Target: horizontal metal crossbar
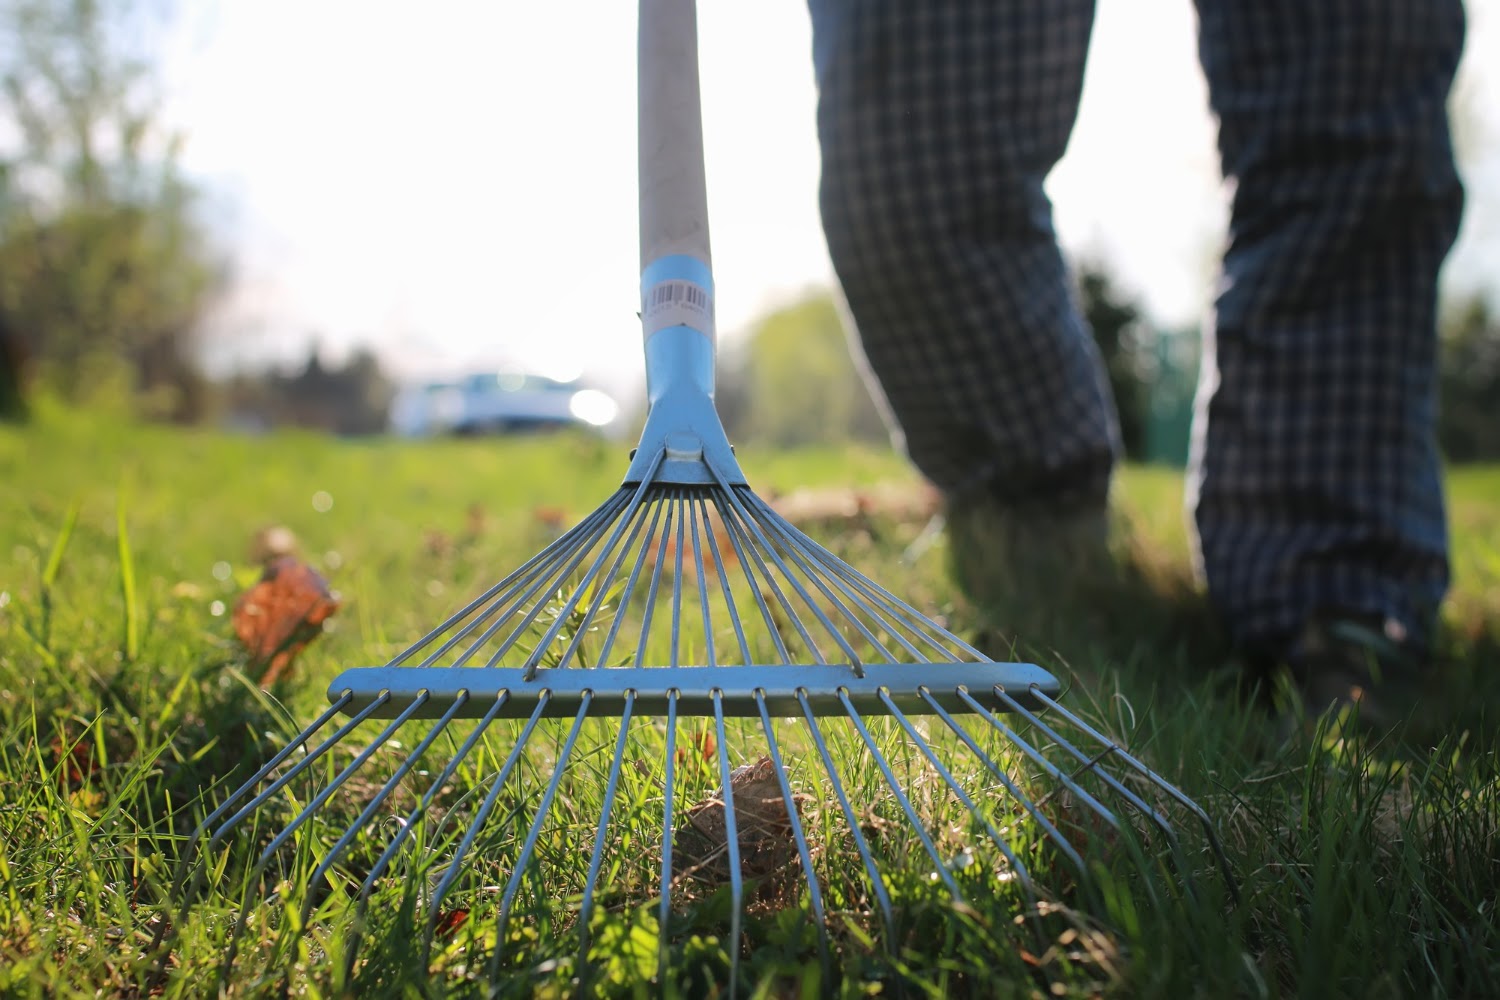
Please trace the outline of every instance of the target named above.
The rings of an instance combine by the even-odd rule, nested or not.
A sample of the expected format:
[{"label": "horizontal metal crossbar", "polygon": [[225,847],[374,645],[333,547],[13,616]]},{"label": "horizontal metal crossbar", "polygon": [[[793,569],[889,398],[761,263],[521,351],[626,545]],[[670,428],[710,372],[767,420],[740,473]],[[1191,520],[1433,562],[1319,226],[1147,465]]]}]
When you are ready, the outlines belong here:
[{"label": "horizontal metal crossbar", "polygon": [[619,714],[631,694],[637,714],[663,715],[674,692],[678,714],[712,716],[716,698],[725,716],[758,717],[762,699],[772,715],[800,715],[804,698],[817,714],[844,714],[846,700],[861,712],[889,714],[891,701],[903,712],[933,713],[933,702],[950,711],[972,712],[972,704],[961,692],[994,711],[1009,711],[1011,702],[996,693],[997,688],[1012,700],[1030,708],[1041,707],[1037,695],[1056,696],[1061,686],[1055,677],[1033,664],[1001,662],[952,662],[948,663],[784,666],[553,668],[529,671],[519,668],[446,667],[378,667],[346,669],[333,680],[328,693],[331,702],[349,698],[343,711],[356,714],[380,701],[372,717],[392,718],[423,698],[413,718],[440,718],[463,696],[458,718],[478,718],[487,714],[503,694],[507,698],[496,718],[528,717],[543,700],[543,716],[572,716],[588,694],[591,715]]}]

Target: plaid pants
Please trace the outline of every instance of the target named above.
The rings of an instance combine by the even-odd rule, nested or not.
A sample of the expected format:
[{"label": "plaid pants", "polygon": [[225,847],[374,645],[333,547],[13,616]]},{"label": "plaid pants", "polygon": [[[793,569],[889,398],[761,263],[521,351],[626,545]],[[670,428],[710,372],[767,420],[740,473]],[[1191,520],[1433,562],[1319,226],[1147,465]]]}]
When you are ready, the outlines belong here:
[{"label": "plaid pants", "polygon": [[[1421,639],[1448,585],[1447,536],[1435,430],[1437,273],[1457,230],[1464,198],[1453,160],[1445,104],[1465,34],[1460,0],[1198,0],[1200,54],[1217,117],[1222,168],[1234,184],[1231,226],[1213,327],[1206,331],[1189,487],[1200,570],[1235,639],[1246,645],[1284,646],[1313,613],[1388,615]],[[983,490],[1012,506],[1103,502],[1120,448],[1115,411],[1100,358],[1076,304],[1069,273],[1057,245],[1043,180],[1064,149],[1076,115],[1094,0],[811,0],[823,165],[821,206],[830,252],[865,353],[915,464],[952,498]]]}]

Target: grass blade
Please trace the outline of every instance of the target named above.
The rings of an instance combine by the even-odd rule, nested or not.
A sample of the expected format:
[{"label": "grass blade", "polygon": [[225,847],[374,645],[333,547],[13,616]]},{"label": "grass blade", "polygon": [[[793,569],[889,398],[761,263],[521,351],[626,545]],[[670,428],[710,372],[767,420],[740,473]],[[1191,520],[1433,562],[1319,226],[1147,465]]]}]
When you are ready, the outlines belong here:
[{"label": "grass blade", "polygon": [[123,618],[123,641],[122,652],[126,662],[134,662],[139,652],[139,624],[136,595],[136,584],[133,558],[127,529],[124,491],[120,490],[117,503],[117,539],[120,568],[120,580],[121,594],[124,607]]},{"label": "grass blade", "polygon": [[52,590],[61,568],[64,556],[73,535],[79,514],[80,503],[76,498],[66,512],[60,531],[52,546],[42,573],[39,600],[41,614],[36,636],[27,634],[43,653],[55,665],[50,646]]},{"label": "grass blade", "polygon": [[70,505],[64,517],[63,523],[50,551],[43,573],[41,582],[44,590],[50,590],[54,584],[60,570],[65,553],[74,532],[79,514],[80,504],[76,498]]}]

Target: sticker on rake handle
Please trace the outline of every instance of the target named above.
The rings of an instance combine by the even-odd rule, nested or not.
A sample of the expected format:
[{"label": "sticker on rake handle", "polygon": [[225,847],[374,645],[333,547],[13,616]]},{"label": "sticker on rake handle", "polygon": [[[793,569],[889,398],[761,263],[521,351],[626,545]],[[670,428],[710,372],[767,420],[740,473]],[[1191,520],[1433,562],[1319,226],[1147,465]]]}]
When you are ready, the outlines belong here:
[{"label": "sticker on rake handle", "polygon": [[680,279],[670,279],[656,283],[643,294],[642,320],[644,335],[648,337],[659,330],[676,326],[687,326],[705,333],[713,332],[714,309],[711,291],[696,282]]}]

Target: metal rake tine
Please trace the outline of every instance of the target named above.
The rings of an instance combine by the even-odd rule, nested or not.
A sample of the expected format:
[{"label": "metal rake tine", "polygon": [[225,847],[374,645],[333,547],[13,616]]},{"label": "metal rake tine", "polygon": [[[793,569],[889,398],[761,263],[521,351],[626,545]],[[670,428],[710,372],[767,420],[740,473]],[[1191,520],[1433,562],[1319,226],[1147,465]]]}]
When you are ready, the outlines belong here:
[{"label": "metal rake tine", "polygon": [[[782,611],[804,642],[816,663],[825,665],[828,660],[805,625],[795,605],[788,599],[762,555],[762,546],[756,544],[747,519],[731,493],[724,489],[713,494],[714,502],[732,538],[738,535]],[[754,584],[752,576],[752,590],[761,604],[772,636],[780,649],[784,650],[781,634],[781,626],[777,624],[760,588]],[[790,653],[783,652],[784,662],[791,664]],[[749,575],[750,562],[741,562]],[[790,580],[795,589],[801,586]]]},{"label": "metal rake tine", "polygon": [[[630,534],[619,548],[612,564],[602,580],[594,587],[595,595],[582,621],[558,661],[558,667],[565,667],[580,647],[590,625],[597,616],[622,565],[635,546],[638,537],[647,520],[647,506],[642,504],[628,515],[634,524]],[[615,609],[617,622],[623,618],[624,604],[622,599],[621,606]],[[604,660],[607,651],[601,651],[599,666],[607,665]]]},{"label": "metal rake tine", "polygon": [[787,530],[791,525],[762,502],[758,507],[752,506],[761,516],[764,526],[775,534],[788,556],[833,604],[850,624],[854,626],[873,648],[892,661],[896,660],[859,617],[852,612],[828,586],[829,582],[879,623],[889,636],[912,656],[915,662],[930,662],[928,657],[923,654],[881,616],[877,610],[854,591],[836,574],[826,579],[818,570],[830,570],[832,562],[840,562],[805,536],[799,538]]},{"label": "metal rake tine", "polygon": [[[195,896],[204,876],[204,865],[195,864],[199,857],[199,846],[204,835],[231,807],[259,784],[276,768],[298,749],[304,747],[310,738],[350,703],[354,694],[346,691],[293,740],[287,744],[203,819],[188,836],[184,854],[179,860],[170,897],[180,901],[176,920],[159,920],[147,953],[155,954],[169,935],[175,936],[175,929],[183,924],[191,899]],[[160,960],[165,961],[166,956],[162,953]]]},{"label": "metal rake tine", "polygon": [[[747,553],[748,541],[743,548],[738,526],[728,514],[718,493],[711,493],[710,498],[726,530],[740,566],[746,576],[750,589],[769,635],[784,665],[790,665],[792,660],[773,615],[756,578],[754,568]],[[746,647],[746,664],[750,663],[751,657]],[[767,575],[767,586],[776,587]],[[785,606],[785,599],[780,601]],[[733,592],[726,591],[727,596]],[[732,596],[727,598],[732,601]]]},{"label": "metal rake tine", "polygon": [[619,724],[619,732],[607,782],[601,817],[598,826],[580,908],[580,923],[585,961],[590,934],[589,927],[596,881],[602,865],[609,820],[614,806],[634,705],[634,692],[627,693]]},{"label": "metal rake tine", "polygon": [[209,849],[213,850],[230,830],[326,753],[356,727],[368,718],[390,699],[387,693],[377,698],[367,707],[341,724],[338,729],[314,750],[306,755],[246,805],[222,824],[210,838]]},{"label": "metal rake tine", "polygon": [[[650,484],[644,481],[634,492],[628,504],[614,521],[614,530],[569,599],[559,611],[554,621],[523,665],[528,680],[532,679],[543,655],[566,624],[585,592],[597,577],[606,560],[624,535]],[[517,629],[528,628],[545,604],[545,600],[539,602]],[[580,558],[567,567],[556,580],[561,584],[583,559]],[[499,652],[491,659],[491,664],[498,663]]]},{"label": "metal rake tine", "polygon": [[[885,627],[893,639],[920,661],[955,659],[953,646],[976,662],[988,662],[990,658],[893,595],[849,564],[824,548],[757,498],[767,517],[775,517],[781,531],[813,560],[858,605],[863,608]],[[908,634],[918,640],[931,651],[925,654],[914,648]],[[881,613],[889,616],[889,622]]]},{"label": "metal rake tine", "polygon": [[464,761],[509,699],[509,691],[502,691],[486,714],[478,720],[474,729],[440,772],[420,801],[401,823],[396,833],[361,885],[360,895],[363,900],[372,892],[375,884],[384,874],[405,841],[413,835],[416,825]]},{"label": "metal rake tine", "polygon": [[887,759],[878,746],[846,692],[840,690],[839,699],[910,823],[937,869],[937,873],[949,890],[955,902],[961,902],[963,897],[945,862],[940,855],[925,826],[892,770]]},{"label": "metal rake tine", "polygon": [[827,554],[822,563],[825,568],[866,594],[867,598],[885,607],[888,612],[904,622],[911,630],[942,656],[947,657],[951,651],[933,641],[924,628],[912,627],[913,620],[931,627],[935,633],[978,662],[990,662],[991,658],[958,636],[927,617],[874,580],[844,561],[834,557],[798,528],[778,515],[761,499],[750,492],[752,501],[785,524],[788,531],[806,543]]},{"label": "metal rake tine", "polygon": [[[450,635],[415,667],[431,667],[447,653],[461,644],[482,627],[480,634],[456,659],[456,665],[467,665],[489,642],[522,609],[541,586],[552,579],[558,568],[579,553],[587,553],[608,526],[613,513],[622,504],[621,494],[617,493],[585,522],[587,530],[569,534],[546,548],[525,573],[512,574],[502,594],[493,597],[482,610]],[[451,626],[446,623],[423,639],[422,643],[432,642]],[[490,593],[498,592],[498,588],[492,588]]]},{"label": "metal rake tine", "polygon": [[[763,529],[742,504],[739,494],[741,490],[732,488],[720,477],[719,483],[729,501],[741,515],[747,525],[753,532],[780,571],[783,577],[795,591],[857,671],[862,670],[862,659],[834,624],[812,598],[788,568],[775,547],[766,536]],[[749,489],[743,489],[744,493],[750,493]],[[715,469],[714,475],[720,475]]]},{"label": "metal rake tine", "polygon": [[[699,517],[698,506],[693,503],[694,497],[687,500],[688,512],[692,522],[693,547],[697,582],[705,645],[705,663],[709,666],[717,666],[713,635],[713,626],[709,604],[707,579],[704,566],[702,537],[699,530]],[[712,531],[704,519],[704,533],[712,538]]]},{"label": "metal rake tine", "polygon": [[433,892],[429,905],[427,939],[429,947],[441,906],[462,868],[462,864],[479,832],[493,810],[504,784],[522,753],[533,731],[542,717],[550,697],[545,690],[539,697],[537,704],[481,805],[466,830],[443,877]]},{"label": "metal rake tine", "polygon": [[755,695],[763,730],[766,736],[768,752],[773,764],[808,887],[810,904],[818,930],[818,940],[820,953],[826,972],[828,963],[826,940],[826,923],[819,881],[813,867],[810,851],[795,798],[790,786],[763,691],[757,691]]},{"label": "metal rake tine", "polygon": [[[415,746],[340,838],[328,851],[324,859],[308,880],[309,887],[322,881],[347,848],[365,827],[406,775],[420,762],[432,744],[446,729],[468,700],[468,692],[461,692],[450,707]],[[302,924],[306,926],[313,906],[311,893],[305,893]]]},{"label": "metal rake tine", "polygon": [[[769,508],[747,503],[747,509],[769,546],[775,546],[793,566],[831,602],[846,623],[859,632],[875,651],[888,660],[896,660],[858,615],[853,613],[850,609],[829,586],[820,570],[820,563],[813,555],[787,535],[779,525],[780,518],[772,511],[770,516],[765,515]],[[838,627],[814,605],[816,611],[830,632],[843,636]],[[919,660],[925,660],[916,650],[912,650]]]},{"label": "metal rake tine", "polygon": [[[352,692],[346,692],[313,722],[303,729],[299,735],[280,750],[251,777],[244,782],[200,822],[187,839],[188,851],[182,863],[190,862],[197,854],[198,843],[203,834],[238,801],[260,783],[299,748],[303,748],[311,737],[349,704],[353,697]],[[180,882],[174,890],[174,895],[184,887]]]},{"label": "metal rake tine", "polygon": [[[953,660],[952,651],[935,642],[916,624],[884,609],[845,578],[839,567],[847,568],[847,564],[825,552],[821,553],[808,549],[811,543],[790,538],[787,543],[797,546],[815,566],[823,570],[831,581],[848,599],[869,616],[912,658],[911,662],[920,663],[933,662],[932,654],[923,652],[907,636],[907,632],[922,639],[941,660]],[[889,655],[882,642],[876,646]]]},{"label": "metal rake tine", "polygon": [[549,813],[592,700],[592,694],[586,691],[564,745],[558,755],[550,781],[538,806],[521,852],[513,867],[511,876],[503,893],[497,923],[495,948],[489,962],[489,975],[492,983],[498,979],[500,963],[510,911],[532,855],[542,826]]},{"label": "metal rake tine", "polygon": [[[512,606],[514,610],[498,620],[464,656],[464,660],[484,644],[523,607],[545,589],[547,593],[537,600],[490,656],[486,666],[497,666],[506,653],[527,633],[546,606],[548,597],[564,584],[577,567],[594,549],[599,540],[614,522],[613,517],[579,549],[555,575],[546,576],[532,584]],[[560,613],[557,620],[527,660],[528,680],[533,675],[536,665],[533,659],[538,658],[566,621]],[[624,530],[627,522],[620,521],[605,548],[606,553]],[[636,503],[644,488],[635,491],[630,503]],[[596,557],[593,572],[597,572],[598,561]],[[626,491],[622,490],[615,495],[623,496]],[[580,590],[570,604],[575,604]]]},{"label": "metal rake tine", "polygon": [[931,693],[924,688],[923,693],[924,700],[1007,790],[1069,860],[1082,877],[1087,873],[1085,862],[1073,846],[1029,796],[1023,793],[1013,780],[978,744],[966,729],[932,697]]},{"label": "metal rake tine", "polygon": [[664,771],[664,787],[661,898],[659,906],[658,929],[659,952],[658,961],[658,981],[665,981],[669,955],[668,933],[669,929],[671,889],[673,874],[673,819],[676,735],[678,711],[678,694],[674,688],[668,695]]},{"label": "metal rake tine", "polygon": [[[640,574],[645,566],[652,539],[655,537],[662,511],[661,504],[651,504],[650,525],[636,550],[636,557],[624,589],[620,605],[616,612],[615,619],[601,647],[599,659],[600,666],[607,666],[608,658],[625,620],[625,615],[630,603],[631,598],[635,593]],[[643,507],[640,521],[645,522],[647,516]]]},{"label": "metal rake tine", "polygon": [[645,662],[651,627],[667,550],[668,537],[672,529],[674,511],[669,503],[661,502],[658,509],[665,509],[666,516],[657,545],[657,555],[654,562],[642,613],[642,620],[636,653],[636,663]]},{"label": "metal rake tine", "polygon": [[1078,784],[1074,779],[1044,756],[1039,750],[981,705],[967,691],[961,690],[957,694],[973,711],[988,722],[1051,777],[1060,782],[1106,820],[1113,829],[1121,831],[1122,825],[1115,813]]},{"label": "metal rake tine", "polygon": [[724,556],[716,534],[709,525],[707,509],[702,496],[695,497],[698,509],[704,524],[709,526],[706,531],[716,567],[721,591],[741,652],[743,664],[750,666],[752,659],[747,640],[724,565]]},{"label": "metal rake tine", "polygon": [[378,880],[382,878],[405,842],[415,833],[417,823],[458,769],[510,698],[509,691],[502,691],[489,709],[442,770],[417,805],[407,816],[360,886],[357,909],[346,951],[344,978],[346,982],[351,978],[370,896]]},{"label": "metal rake tine", "polygon": [[720,771],[731,889],[731,927],[729,944],[730,966],[730,997],[737,995],[743,899],[743,876],[731,770],[726,745],[727,741],[721,692],[716,690],[711,693],[714,710]]},{"label": "metal rake tine", "polygon": [[930,745],[885,691],[881,693],[881,699],[892,716],[916,744],[931,765],[961,802],[984,827],[990,838],[1010,865],[1026,892],[1029,902],[1035,904],[1034,886],[1027,868],[1015,854],[1005,839],[961,786]]},{"label": "metal rake tine", "polygon": [[670,498],[676,517],[676,541],[674,553],[674,568],[671,599],[672,609],[672,622],[670,636],[670,653],[668,665],[673,668],[681,665],[680,650],[685,532],[687,518],[684,512],[683,490],[679,488],[672,491]]},{"label": "metal rake tine", "polygon": [[1115,756],[1146,778],[1194,815],[1202,826],[1232,898],[1237,903],[1239,898],[1238,886],[1233,876],[1232,868],[1212,822],[1204,809],[1174,785],[1167,781],[1122,747],[1106,737],[1083,719],[1043,692],[1033,690],[1032,695],[1050,709],[1056,712],[1097,741],[1115,747]]},{"label": "metal rake tine", "polygon": [[[299,814],[268,844],[259,857],[245,887],[248,894],[261,879],[267,867],[280,848],[308,819],[312,817],[349,777],[360,769],[378,750],[427,700],[425,692],[386,726],[377,739],[373,741],[309,802]],[[232,967],[237,949],[237,942],[247,923],[250,909],[247,901],[243,900],[230,938],[230,942],[222,967],[226,976]],[[304,893],[310,892],[313,884],[309,882],[304,884]]]},{"label": "metal rake tine", "polygon": [[[1103,740],[1104,750],[1092,758],[1060,735],[998,685],[994,690],[995,696],[1017,714],[1029,721],[1061,749],[1084,765],[1072,776],[1049,764],[1049,773],[1088,804],[1118,832],[1125,833],[1125,827],[1116,816],[1077,784],[1075,776],[1086,772],[1094,774],[1138,811],[1154,823],[1165,837],[1172,856],[1184,872],[1188,872],[1175,832],[1165,817],[1127,788],[1108,770],[1099,765],[1116,750],[1116,744]],[[1007,727],[1003,726],[986,712],[986,717],[1033,759],[1045,760],[1037,750]],[[1138,850],[1136,838],[1126,837],[1127,845],[1133,850]],[[1148,882],[1145,887],[1154,901],[1157,897],[1156,889]],[[1193,891],[1190,881],[1184,885],[1190,896]],[[961,696],[967,701],[972,700],[966,691]]]},{"label": "metal rake tine", "polygon": [[[997,685],[994,690],[996,697],[1039,729],[1060,748],[1083,765],[1072,775],[1064,775],[1058,771],[1058,776],[1070,790],[1084,798],[1088,798],[1073,779],[1078,774],[1093,773],[1159,829],[1177,866],[1188,877],[1183,887],[1190,897],[1196,897],[1190,878],[1191,869],[1186,863],[1176,834],[1169,821],[1161,813],[1123,785],[1102,763],[1121,749],[1112,741],[1100,739],[1103,750],[1092,757],[1062,737],[1034,713],[1018,702]],[[1145,889],[1154,904],[1160,904],[1160,898],[1153,883],[1146,881]],[[1126,848],[1139,855],[1140,846],[1136,837],[1126,837]],[[1124,826],[1115,823],[1115,830],[1124,833]]]},{"label": "metal rake tine", "polygon": [[336,793],[343,784],[367,763],[390,738],[426,704],[428,698],[425,692],[420,695],[402,712],[388,723],[375,740],[371,741],[345,768],[305,806],[301,813],[286,826],[264,849],[257,867],[257,872],[263,869],[279,848]]},{"label": "metal rake tine", "polygon": [[874,860],[843,786],[804,690],[798,690],[797,699],[803,711],[803,715],[830,781],[867,874],[871,881],[871,890],[875,895],[888,932],[894,932],[894,918],[891,901],[878,867]]},{"label": "metal rake tine", "polygon": [[581,522],[530,559],[518,569],[493,586],[389,662],[387,666],[399,666],[444,635],[455,625],[466,620],[477,610],[484,608],[483,612],[467,622],[414,667],[428,667],[500,612],[499,623],[490,627],[480,641],[459,657],[458,664],[467,663],[492,633],[515,613],[512,598],[538,576],[548,577],[556,565],[597,535],[599,524],[606,524],[623,501],[621,490],[613,496]]},{"label": "metal rake tine", "polygon": [[1167,838],[1174,851],[1177,846],[1176,835],[1169,821],[1157,810],[1124,785],[1108,770],[1099,766],[1101,762],[1120,753],[1122,748],[1111,740],[1099,738],[1104,751],[1093,756],[1086,754],[1071,742],[1065,739],[1040,718],[1001,689],[997,689],[996,695],[1010,707],[1012,711],[1029,721],[1066,752],[1085,766],[1080,771],[1095,774],[1158,827]]}]

